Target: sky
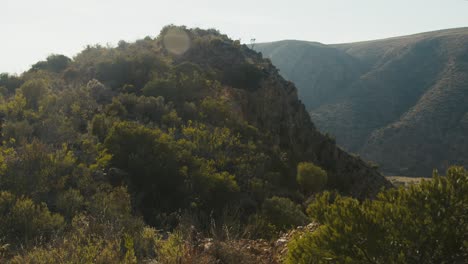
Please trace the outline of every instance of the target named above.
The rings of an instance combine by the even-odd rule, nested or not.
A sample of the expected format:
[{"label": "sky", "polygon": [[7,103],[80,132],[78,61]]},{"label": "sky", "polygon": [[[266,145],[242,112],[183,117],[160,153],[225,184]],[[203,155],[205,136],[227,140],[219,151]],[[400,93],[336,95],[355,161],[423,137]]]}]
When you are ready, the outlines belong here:
[{"label": "sky", "polygon": [[163,26],[170,24],[204,28],[215,28],[234,39],[239,39],[246,44],[255,37],[257,43],[287,39],[296,39],[314,41],[325,43],[341,43],[377,39],[448,28],[468,27],[468,0],[267,0],[169,0],[165,1],[153,0],[0,0],[0,72],[20,73],[39,60],[44,60],[49,54],[62,54],[72,57],[89,44],[104,44],[116,45],[119,40],[133,41],[147,36],[156,37]]}]

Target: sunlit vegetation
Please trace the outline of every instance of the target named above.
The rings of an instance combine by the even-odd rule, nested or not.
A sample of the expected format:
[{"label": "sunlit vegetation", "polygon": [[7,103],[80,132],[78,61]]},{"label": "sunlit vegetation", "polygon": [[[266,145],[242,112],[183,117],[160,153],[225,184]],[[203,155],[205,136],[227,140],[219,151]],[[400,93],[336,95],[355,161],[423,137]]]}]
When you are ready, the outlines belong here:
[{"label": "sunlit vegetation", "polygon": [[[305,111],[294,117],[309,126],[306,134],[294,130],[285,140],[278,135],[289,129],[289,123],[278,125],[276,131],[269,130],[260,117],[246,118],[255,101],[244,98],[258,97],[257,91],[268,90],[264,93],[273,98],[258,111],[262,117],[268,116],[279,95],[269,91],[272,80],[277,80],[281,88],[294,95],[294,87],[279,77],[275,69],[257,53],[213,30],[205,30],[168,26],[155,38],[147,37],[134,43],[120,42],[117,47],[89,46],[73,58],[55,54],[33,65],[31,69],[19,76],[0,74],[1,143],[0,148],[0,263],[216,263],[255,263],[255,253],[231,245],[243,239],[275,239],[282,233],[315,220],[323,225],[319,231],[296,240],[291,245],[290,262],[323,261],[322,257],[359,263],[366,256],[355,250],[354,244],[379,263],[392,263],[387,255],[395,253],[403,259],[427,260],[427,252],[433,252],[436,260],[444,260],[449,251],[456,260],[464,251],[461,234],[466,230],[466,173],[454,168],[448,176],[410,188],[384,192],[374,201],[361,202],[325,190],[335,188],[350,195],[358,180],[366,180],[365,188],[354,193],[367,197],[370,188],[385,187],[385,180],[363,162],[337,149],[333,140],[315,131]],[[164,35],[171,30],[190,42],[173,49],[167,46],[174,40],[164,42]],[[377,251],[392,235],[397,244],[389,246],[388,254],[378,255]],[[434,209],[454,204],[439,215],[434,219]],[[303,110],[297,98],[293,96],[287,103]],[[293,141],[302,134],[314,136],[314,140]],[[396,218],[401,218],[407,229],[397,230]],[[439,235],[441,245],[428,242]],[[300,142],[314,145],[315,149],[299,146]],[[426,235],[419,240],[414,237],[419,230]],[[214,240],[209,244],[199,244],[207,237]],[[286,118],[281,112],[274,120]],[[422,208],[417,200],[424,200]]]},{"label": "sunlit vegetation", "polygon": [[177,29],[190,38],[191,48],[183,54],[173,54],[162,43],[163,35],[172,27],[166,27],[157,38],[148,37],[133,43],[119,42],[118,47],[88,46],[73,59],[60,55],[53,55],[33,65],[31,69],[19,76],[0,74],[1,114],[0,179],[0,258],[16,263],[82,262],[87,263],[134,263],[149,259],[157,259],[166,263],[178,263],[184,248],[185,235],[177,232],[162,240],[163,231],[170,231],[183,225],[181,219],[188,219],[198,232],[209,233],[217,222],[221,232],[229,219],[245,237],[273,237],[281,230],[305,223],[306,219],[300,203],[304,197],[297,189],[294,162],[278,164],[284,154],[278,146],[270,144],[268,136],[243,118],[226,96],[225,87],[250,91],[257,89],[265,75],[260,66],[245,55],[248,49],[214,31]]},{"label": "sunlit vegetation", "polygon": [[460,167],[452,167],[447,171],[446,176],[439,176],[436,172],[431,180],[424,180],[419,184],[381,192],[375,200],[360,202],[352,198],[341,196],[335,193],[327,192],[317,195],[312,203],[308,207],[307,211],[312,220],[322,224],[319,229],[311,233],[307,233],[291,242],[287,263],[464,263],[468,256],[468,171]]}]

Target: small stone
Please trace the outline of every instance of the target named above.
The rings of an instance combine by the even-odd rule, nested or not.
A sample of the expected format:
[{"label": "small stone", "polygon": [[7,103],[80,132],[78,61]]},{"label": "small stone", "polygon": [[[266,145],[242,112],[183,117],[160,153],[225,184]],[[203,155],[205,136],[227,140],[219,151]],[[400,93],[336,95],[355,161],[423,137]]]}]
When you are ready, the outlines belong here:
[{"label": "small stone", "polygon": [[207,251],[208,251],[212,248],[213,244],[212,242],[207,242],[204,246],[204,250]]},{"label": "small stone", "polygon": [[283,245],[287,243],[287,240],[285,238],[281,238],[276,241],[276,246],[278,247]]}]

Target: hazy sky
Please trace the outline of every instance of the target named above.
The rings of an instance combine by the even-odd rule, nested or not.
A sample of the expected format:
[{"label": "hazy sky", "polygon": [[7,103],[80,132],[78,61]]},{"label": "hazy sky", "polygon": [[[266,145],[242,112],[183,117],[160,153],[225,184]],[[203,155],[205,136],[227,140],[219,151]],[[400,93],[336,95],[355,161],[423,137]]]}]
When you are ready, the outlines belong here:
[{"label": "hazy sky", "polygon": [[298,39],[330,43],[339,43],[382,38],[447,28],[468,26],[468,0],[462,0],[267,0],[170,0],[166,1],[154,0],[0,0],[0,24],[1,28],[0,51],[0,72],[20,72],[26,69],[32,64],[52,53],[60,53],[71,57],[88,44],[115,44],[121,39],[131,41],[148,36],[156,36],[165,24],[186,25],[190,27],[215,28],[235,39],[241,39],[244,43],[255,37],[260,42],[288,39]]}]

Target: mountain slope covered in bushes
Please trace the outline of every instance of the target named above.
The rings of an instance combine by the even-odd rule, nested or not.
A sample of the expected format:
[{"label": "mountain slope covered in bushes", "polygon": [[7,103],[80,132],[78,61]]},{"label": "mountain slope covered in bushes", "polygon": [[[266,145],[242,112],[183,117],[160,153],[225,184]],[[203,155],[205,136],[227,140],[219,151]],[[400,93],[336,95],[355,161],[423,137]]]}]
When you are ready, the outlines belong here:
[{"label": "mountain slope covered in bushes", "polygon": [[[256,52],[216,31],[167,26],[157,38],[146,37],[133,43],[121,41],[116,47],[88,46],[72,59],[59,55],[53,55],[33,65],[31,69],[19,76],[4,74],[0,76],[1,105],[0,191],[0,257],[13,258],[13,263],[49,263],[62,259],[98,263],[132,263],[146,259],[159,258],[164,264],[182,239],[176,231],[161,242],[157,230],[170,231],[177,227],[193,228],[188,234],[198,232],[216,234],[233,232],[251,237],[269,237],[284,229],[307,221],[301,205],[311,193],[326,188],[359,198],[374,197],[381,188],[390,187],[390,183],[368,164],[338,148],[332,139],[317,131],[304,107],[297,98],[296,86],[281,77],[275,67]],[[320,185],[309,187],[313,171],[302,175],[304,186],[296,181],[297,165],[301,162],[314,163],[321,175]]]}]

